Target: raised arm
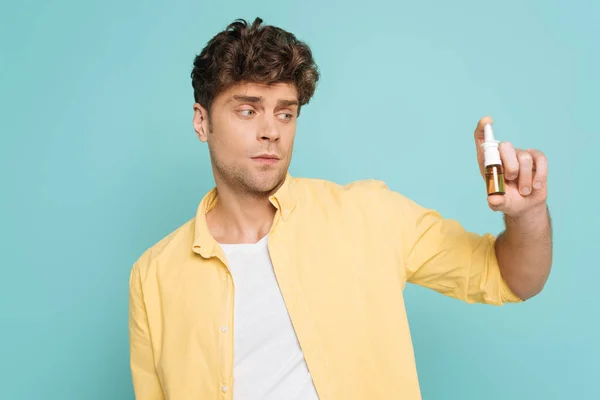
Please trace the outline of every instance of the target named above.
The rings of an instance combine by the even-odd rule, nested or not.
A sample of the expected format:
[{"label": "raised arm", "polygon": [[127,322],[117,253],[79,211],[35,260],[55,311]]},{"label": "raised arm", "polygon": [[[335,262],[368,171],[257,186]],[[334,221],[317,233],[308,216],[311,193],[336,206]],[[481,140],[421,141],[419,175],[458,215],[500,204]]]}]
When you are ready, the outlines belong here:
[{"label": "raised arm", "polygon": [[[509,143],[505,142],[500,144],[500,152],[505,178],[505,195],[488,195],[488,204],[492,210],[503,212],[506,228],[495,243],[495,250],[502,275],[513,292],[524,300],[528,299],[538,294],[544,286],[550,273],[552,262],[552,236],[551,223],[547,203],[547,183],[548,163],[544,153],[533,149],[526,150],[516,149]],[[484,126],[492,123],[491,117],[484,117],[479,122],[475,131],[475,139],[480,169],[483,176],[484,160],[483,151],[480,146],[484,139]]]},{"label": "raised arm", "polygon": [[499,236],[495,247],[502,275],[514,293],[524,300],[531,298],[541,292],[548,278],[551,269],[552,259],[552,246],[550,217],[547,208],[543,207],[542,209],[532,211],[520,217],[505,217],[506,223],[506,230]]}]

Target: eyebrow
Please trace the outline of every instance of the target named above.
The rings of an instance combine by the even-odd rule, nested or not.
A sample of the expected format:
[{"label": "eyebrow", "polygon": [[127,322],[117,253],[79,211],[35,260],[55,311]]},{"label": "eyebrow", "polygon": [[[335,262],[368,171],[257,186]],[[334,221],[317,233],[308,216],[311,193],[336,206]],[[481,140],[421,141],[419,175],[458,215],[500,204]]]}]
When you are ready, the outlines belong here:
[{"label": "eyebrow", "polygon": [[[257,104],[262,102],[264,98],[257,96],[250,96],[238,95],[234,95],[229,101],[236,101]],[[285,106],[298,106],[299,102],[296,100],[292,100],[280,99],[277,103],[278,107]]]},{"label": "eyebrow", "polygon": [[278,100],[278,106],[298,106],[299,104],[300,103],[296,100],[288,100],[280,99],[282,100]]},{"label": "eyebrow", "polygon": [[236,100],[235,101],[251,103],[258,103],[262,102],[262,98],[261,97],[253,96],[235,95],[229,100],[232,101]]}]

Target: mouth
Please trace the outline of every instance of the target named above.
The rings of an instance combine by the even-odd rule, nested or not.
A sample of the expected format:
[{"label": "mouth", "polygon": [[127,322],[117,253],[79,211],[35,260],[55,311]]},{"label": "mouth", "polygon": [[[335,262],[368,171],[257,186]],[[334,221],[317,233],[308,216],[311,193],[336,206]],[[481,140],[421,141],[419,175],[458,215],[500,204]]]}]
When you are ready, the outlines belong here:
[{"label": "mouth", "polygon": [[262,154],[255,157],[252,157],[252,160],[262,164],[266,164],[268,165],[277,163],[279,161],[279,157],[275,155],[267,154]]}]

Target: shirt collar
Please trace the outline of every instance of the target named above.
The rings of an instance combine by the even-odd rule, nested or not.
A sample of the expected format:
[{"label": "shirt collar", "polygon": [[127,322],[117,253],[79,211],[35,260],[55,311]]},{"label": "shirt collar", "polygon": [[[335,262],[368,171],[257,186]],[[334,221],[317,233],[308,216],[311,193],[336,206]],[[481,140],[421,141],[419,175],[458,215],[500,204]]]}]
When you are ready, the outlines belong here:
[{"label": "shirt collar", "polygon": [[[197,253],[206,258],[214,256],[223,256],[221,248],[213,237],[209,230],[206,219],[206,214],[216,205],[218,198],[216,186],[206,194],[201,201],[198,207],[195,219],[195,238],[192,250]],[[277,210],[277,212],[284,221],[289,217],[295,208],[296,203],[296,199],[293,193],[294,179],[288,172],[282,185],[274,194],[269,197],[269,200]]]}]

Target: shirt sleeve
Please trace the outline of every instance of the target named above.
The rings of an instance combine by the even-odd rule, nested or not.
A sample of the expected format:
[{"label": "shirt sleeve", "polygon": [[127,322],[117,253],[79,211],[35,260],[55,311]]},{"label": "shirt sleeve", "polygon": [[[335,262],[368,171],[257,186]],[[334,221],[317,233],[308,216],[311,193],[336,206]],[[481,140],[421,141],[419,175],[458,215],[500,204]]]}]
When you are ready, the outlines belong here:
[{"label": "shirt sleeve", "polygon": [[138,266],[134,265],[130,274],[129,307],[129,327],[130,349],[130,363],[135,399],[154,400],[164,400],[164,396],[159,381],[155,366],[145,306],[143,299],[142,287]]},{"label": "shirt sleeve", "polygon": [[502,277],[495,250],[496,237],[489,233],[482,234],[466,231],[458,221],[442,217],[436,210],[429,209],[398,193],[390,190],[386,186],[383,195],[386,207],[382,209],[391,223],[390,228],[401,235],[393,235],[401,244],[407,282],[432,289],[442,294],[470,303],[482,303],[496,305],[521,302],[520,298],[514,294]]}]

